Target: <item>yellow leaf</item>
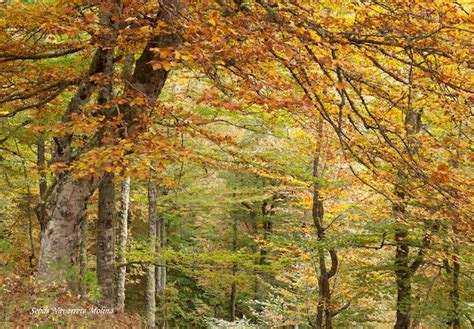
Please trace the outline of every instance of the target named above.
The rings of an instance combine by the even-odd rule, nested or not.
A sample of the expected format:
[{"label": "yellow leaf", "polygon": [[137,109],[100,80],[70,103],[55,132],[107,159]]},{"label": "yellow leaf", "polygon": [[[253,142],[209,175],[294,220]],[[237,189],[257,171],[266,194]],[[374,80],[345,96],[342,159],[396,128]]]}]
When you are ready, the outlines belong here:
[{"label": "yellow leaf", "polygon": [[317,42],[320,42],[321,40],[321,38],[315,31],[311,30],[309,32],[311,39],[312,39]]},{"label": "yellow leaf", "polygon": [[167,71],[168,71],[172,68],[173,64],[170,62],[164,62],[163,64],[162,62],[162,67]]}]

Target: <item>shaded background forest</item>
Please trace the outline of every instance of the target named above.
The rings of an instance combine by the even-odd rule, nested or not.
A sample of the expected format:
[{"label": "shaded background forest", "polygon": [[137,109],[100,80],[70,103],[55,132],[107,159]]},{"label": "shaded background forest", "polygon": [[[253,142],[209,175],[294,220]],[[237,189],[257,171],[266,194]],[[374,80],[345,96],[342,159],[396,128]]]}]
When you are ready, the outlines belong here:
[{"label": "shaded background forest", "polygon": [[[178,1],[62,1],[0,3],[0,195],[1,311],[6,327],[28,326],[199,328],[472,328],[472,109],[472,6],[463,1]],[[82,315],[32,314],[32,308],[106,307],[115,311],[110,315]]]}]

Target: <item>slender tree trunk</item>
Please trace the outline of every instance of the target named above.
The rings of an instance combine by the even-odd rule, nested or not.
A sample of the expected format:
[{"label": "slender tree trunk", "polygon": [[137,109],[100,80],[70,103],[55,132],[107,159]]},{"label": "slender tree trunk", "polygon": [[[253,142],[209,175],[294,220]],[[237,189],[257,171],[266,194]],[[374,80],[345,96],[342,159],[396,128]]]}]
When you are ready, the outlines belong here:
[{"label": "slender tree trunk", "polygon": [[[261,210],[262,218],[263,240],[266,241],[271,233],[273,224],[271,216],[274,214],[274,206],[272,202],[266,200],[262,202]],[[267,257],[268,251],[264,245],[260,249],[260,255],[257,261],[258,265],[263,265],[267,264]],[[255,295],[257,300],[260,300],[262,297],[262,286],[259,282],[257,277],[255,283]]]},{"label": "slender tree trunk", "polygon": [[460,329],[460,313],[459,306],[460,302],[459,287],[459,283],[460,265],[458,257],[459,253],[459,247],[457,244],[454,249],[458,249],[456,254],[454,255],[453,264],[452,288],[451,294],[453,313],[453,329]]},{"label": "slender tree trunk", "polygon": [[[160,265],[156,265],[155,278],[156,276],[156,298],[158,298],[161,293],[165,288],[164,286],[165,284],[163,280],[163,272],[166,268]],[[155,252],[160,252],[163,246],[163,241],[162,237],[164,234],[163,230],[165,229],[163,225],[163,220],[161,217],[157,220],[156,224],[157,240],[155,247]]]},{"label": "slender tree trunk", "polygon": [[[337,273],[338,265],[338,257],[335,249],[332,248],[328,249],[320,246],[319,253],[319,269],[318,286],[319,298],[317,308],[317,313],[313,328],[321,328],[332,329],[332,317],[330,279]],[[318,122],[316,146],[315,154],[313,160],[313,177],[315,181],[313,189],[313,196],[312,213],[313,223],[316,229],[316,233],[319,241],[325,241],[326,229],[324,226],[324,204],[321,198],[321,188],[319,180],[323,177],[319,170],[321,154],[321,147],[323,135],[323,123],[322,119]],[[331,266],[328,271],[326,261],[326,252],[328,251],[331,259]]]},{"label": "slender tree trunk", "polygon": [[[254,237],[258,234],[258,230],[257,213],[253,208],[252,205],[246,202],[242,202],[242,204],[248,211],[251,227],[251,233]],[[259,278],[258,274],[255,270],[254,273],[254,299],[258,301],[259,295]],[[252,244],[252,251],[254,254],[258,252],[258,247],[254,244]],[[258,257],[255,261],[256,266],[259,262]]]},{"label": "slender tree trunk", "polygon": [[[45,142],[44,138],[41,134],[38,139],[37,146],[37,165],[40,171],[39,188],[39,200],[38,204],[41,204],[42,200],[45,198],[47,190],[47,178],[44,172],[45,162]],[[44,228],[44,219],[39,217],[39,212],[36,212],[37,217],[40,227],[40,231],[43,232]],[[37,211],[37,209],[34,210]]]},{"label": "slender tree trunk", "polygon": [[447,255],[444,261],[444,267],[446,271],[449,282],[449,298],[451,305],[450,319],[447,323],[451,328],[456,329],[460,329],[460,318],[461,316],[459,308],[460,304],[459,283],[460,268],[459,255],[459,245],[455,237],[457,231],[455,227],[453,227],[453,233],[454,235],[452,261],[452,265],[450,265],[449,259],[449,255],[448,251],[449,247],[447,249]]},{"label": "slender tree trunk", "polygon": [[[230,321],[235,321],[236,317],[236,311],[237,289],[236,280],[237,264],[233,262],[232,271],[232,275],[233,277],[231,285],[231,289],[229,305],[229,315]],[[233,253],[237,253],[237,220],[236,215],[234,215],[232,229],[232,249]]]},{"label": "slender tree trunk", "polygon": [[[317,312],[316,321],[313,328],[323,328],[323,322],[324,324],[324,328],[328,329],[332,328],[331,290],[330,289],[330,278],[336,274],[338,263],[337,255],[334,249],[330,249],[329,253],[331,257],[331,269],[328,271],[326,264],[326,260],[325,256],[326,250],[322,247],[319,251],[319,275],[318,280],[319,298],[317,308]],[[325,234],[325,230],[323,226],[323,222],[324,212],[323,203],[320,199],[319,187],[317,186],[314,191],[313,200],[313,209],[312,211],[314,224],[317,230],[318,238],[320,241],[324,240]]]},{"label": "slender tree trunk", "polygon": [[[159,305],[161,310],[160,316],[161,320],[159,322],[159,328],[167,328],[168,324],[166,319],[166,315],[164,312],[166,300],[165,299],[164,292],[166,288],[167,278],[167,271],[165,264],[155,266],[156,288],[156,294],[157,305]],[[166,247],[167,232],[167,228],[166,219],[162,216],[157,216],[156,226],[157,234],[157,239],[155,247],[155,251],[158,253]],[[163,195],[168,192],[163,188]]]},{"label": "slender tree trunk", "polygon": [[[156,216],[158,217],[156,222],[157,240],[155,247],[155,252],[159,252],[166,247],[166,219],[161,216]],[[156,265],[156,295],[158,299],[159,295],[166,289],[166,266]]]},{"label": "slender tree trunk", "polygon": [[411,278],[412,274],[410,270],[410,266],[408,257],[409,255],[409,247],[407,239],[408,234],[406,229],[397,229],[395,236],[396,245],[395,262],[395,268],[397,288],[397,301],[396,322],[394,328],[399,329],[407,329],[410,327],[411,309]]},{"label": "slender tree trunk", "polygon": [[128,213],[130,197],[130,176],[126,176],[122,184],[121,197],[120,222],[119,230],[118,253],[118,261],[120,265],[118,270],[117,287],[117,309],[121,312],[123,312],[125,307],[125,290],[126,268],[125,264],[126,260],[125,254],[128,237]]},{"label": "slender tree trunk", "polygon": [[81,222],[81,227],[80,225],[81,233],[80,258],[79,264],[80,268],[80,277],[79,288],[82,301],[87,299],[87,285],[86,281],[87,267],[87,259],[88,237],[88,230],[87,213]]},{"label": "slender tree trunk", "polygon": [[114,283],[115,263],[115,219],[116,215],[115,200],[115,190],[114,177],[112,173],[106,173],[99,187],[99,196],[98,215],[97,228],[96,251],[96,260],[97,280],[101,294],[101,303],[105,306],[112,307],[115,303]]},{"label": "slender tree trunk", "polygon": [[[410,264],[409,259],[410,248],[408,242],[408,231],[404,224],[400,224],[395,231],[395,242],[396,246],[395,255],[395,271],[397,287],[397,305],[395,329],[406,329],[410,328],[412,307],[411,296],[411,282],[412,276],[419,264],[421,259],[418,259],[415,264]],[[421,130],[421,114],[414,111],[411,107],[412,90],[410,85],[408,100],[408,109],[406,114],[405,123],[408,151],[413,154],[417,152],[416,143],[413,137]],[[406,217],[406,202],[402,184],[402,173],[399,171],[400,182],[395,188],[395,194],[399,197],[399,202],[393,208],[395,215]],[[412,79],[412,68],[410,68],[409,77],[410,83]]]},{"label": "slender tree trunk", "polygon": [[[156,289],[155,266],[154,264],[148,264],[147,267],[147,284],[146,288],[147,308],[147,328],[155,328],[156,324]],[[149,212],[148,235],[149,242],[151,251],[156,252],[157,225],[157,192],[156,185],[152,183],[148,183],[148,196]]]},{"label": "slender tree trunk", "polygon": [[46,192],[47,188],[47,181],[46,176],[43,170],[45,165],[45,141],[43,136],[42,135],[38,138],[37,147],[37,165],[38,167],[41,171],[39,185],[39,191],[40,198],[41,200],[44,196]]},{"label": "slender tree trunk", "polygon": [[[96,257],[97,279],[101,294],[101,302],[104,306],[113,307],[115,303],[114,283],[115,263],[115,217],[116,215],[114,173],[105,173],[102,181],[99,187],[99,195],[98,216],[96,242]],[[97,99],[97,104],[101,107],[101,111],[104,116],[114,117],[115,108],[109,105],[113,95],[113,86],[112,82],[114,75],[114,65],[113,60],[115,51],[112,47],[106,49],[104,55],[105,59],[104,76],[106,80],[100,87]],[[114,24],[110,24],[112,11],[102,11],[100,15],[101,24],[114,26]],[[118,137],[112,127],[106,127],[101,134],[109,139]],[[117,37],[117,31],[111,27],[111,41],[114,42]],[[107,141],[102,143],[107,146]]]}]

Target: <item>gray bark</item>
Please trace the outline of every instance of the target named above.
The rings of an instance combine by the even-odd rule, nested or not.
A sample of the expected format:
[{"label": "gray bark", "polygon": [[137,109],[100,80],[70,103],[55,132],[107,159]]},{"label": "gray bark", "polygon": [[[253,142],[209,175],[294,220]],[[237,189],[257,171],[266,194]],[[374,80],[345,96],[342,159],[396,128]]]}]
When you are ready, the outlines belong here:
[{"label": "gray bark", "polygon": [[75,179],[69,175],[65,175],[52,186],[42,206],[38,211],[46,221],[42,234],[40,252],[37,273],[38,278],[45,281],[60,281],[65,278],[66,269],[77,265],[77,257],[80,238],[80,227],[82,220],[86,214],[86,210],[87,202],[95,187],[95,181],[87,179]]},{"label": "gray bark", "polygon": [[[167,271],[166,264],[162,264],[155,267],[155,279],[156,283],[155,288],[156,304],[163,310],[165,302],[164,293],[166,288],[167,276]],[[157,215],[156,220],[156,237],[155,252],[159,253],[162,250],[166,247],[167,232],[166,223],[166,219],[162,216]],[[161,319],[158,323],[158,328],[167,328],[168,324],[166,318],[166,313],[160,313],[159,315]],[[166,194],[167,190],[163,188],[159,188],[159,195]]]},{"label": "gray bark", "polygon": [[[147,324],[148,328],[155,328],[156,324],[156,290],[155,265],[150,263],[147,267],[147,284],[146,288],[147,308]],[[148,226],[148,236],[150,249],[151,253],[156,251],[157,229],[157,191],[156,187],[153,183],[149,183],[148,186],[149,219]]]},{"label": "gray bark", "polygon": [[80,226],[81,232],[80,256],[79,264],[80,270],[79,269],[80,279],[79,285],[80,295],[82,300],[87,300],[87,285],[86,281],[87,267],[87,258],[88,238],[87,229],[88,231],[87,214],[83,219]]},{"label": "gray bark", "polygon": [[[156,252],[158,252],[162,249],[166,247],[166,221],[164,217],[159,217],[156,223],[157,231],[157,242],[155,248]],[[166,288],[166,277],[167,273],[166,271],[166,267],[158,265],[156,268],[156,294],[158,299],[160,295]]]},{"label": "gray bark", "polygon": [[[121,206],[120,213],[119,230],[118,253],[118,260],[119,264],[126,264],[126,259],[125,254],[128,237],[128,213],[130,197],[130,176],[126,176],[124,180],[122,185],[121,196]],[[120,312],[124,312],[125,302],[125,288],[126,270],[126,266],[120,266],[118,271],[117,286],[117,308]]]},{"label": "gray bark", "polygon": [[[96,259],[97,279],[101,294],[101,298],[100,302],[105,306],[110,307],[114,306],[114,277],[115,267],[114,263],[115,259],[115,218],[116,214],[115,203],[115,192],[114,175],[111,173],[105,173],[102,181],[99,187],[99,195],[98,216],[96,242]],[[101,111],[104,115],[112,117],[113,108],[107,108],[107,104],[112,98],[113,89],[112,82],[114,71],[113,57],[115,52],[113,47],[104,51],[104,77],[109,80],[102,84],[98,94],[97,103],[103,107]],[[101,23],[105,25],[110,21],[111,12],[101,12]],[[107,133],[109,138],[116,135],[112,128],[106,127],[102,133]],[[115,40],[117,35],[113,35],[110,39]],[[111,33],[116,34],[115,30],[111,28]]]},{"label": "gray bark", "polygon": [[[58,175],[44,198],[37,207],[37,216],[42,222],[43,231],[36,277],[48,281],[59,281],[64,278],[65,268],[77,265],[77,258],[80,235],[80,223],[86,212],[87,202],[104,175],[102,173],[93,178],[75,178],[68,172]],[[154,56],[151,49],[155,47],[176,47],[181,41],[175,33],[159,35],[148,42],[137,63],[130,82],[131,87],[127,91],[132,98],[134,93],[154,99],[158,97],[167,78],[169,72],[163,69],[154,70],[149,62]],[[105,33],[90,65],[89,70],[79,85],[77,91],[70,101],[62,119],[63,124],[70,122],[73,115],[79,113],[84,105],[88,102],[97,86],[97,80],[89,78],[98,73],[103,73],[107,67],[110,51],[114,46],[114,26],[110,26],[110,30]],[[55,138],[56,148],[54,153],[53,162],[60,162],[68,165],[79,156],[80,152],[73,154],[72,145],[73,134],[69,134],[62,137]],[[158,15],[158,19],[169,20],[177,15],[180,2],[175,0],[167,0],[162,3],[163,8]],[[124,112],[129,128],[134,127],[136,131],[142,126],[136,116],[140,111],[124,106]],[[120,282],[123,296],[124,288],[125,267],[119,270],[124,282]],[[107,19],[106,25],[114,25],[111,19]],[[118,307],[123,309],[123,299],[121,303]],[[115,10],[116,1],[111,1]]]},{"label": "gray bark", "polygon": [[[52,185],[36,208],[37,217],[41,223],[42,231],[40,254],[37,269],[37,277],[42,280],[59,282],[64,278],[68,268],[77,266],[77,257],[80,238],[80,224],[86,213],[87,202],[102,178],[101,174],[93,178],[75,178],[68,171],[57,175]],[[76,92],[69,102],[62,119],[63,124],[70,122],[73,115],[79,113],[84,105],[86,105],[97,86],[97,80],[89,78],[99,73],[104,73],[107,69],[114,43],[114,33],[104,33],[100,39],[100,45],[91,62],[89,70],[80,83]],[[73,155],[72,145],[73,135],[69,134],[54,138],[56,146],[52,161],[62,163],[67,166],[80,155],[80,151]],[[113,12],[103,11],[101,15],[107,15],[108,19],[101,20],[112,32],[115,28],[111,18]],[[116,2],[111,1],[113,10],[117,10]]]},{"label": "gray bark", "polygon": [[97,280],[101,294],[101,298],[100,303],[111,308],[114,304],[115,296],[114,292],[115,254],[114,250],[115,246],[115,219],[116,215],[115,202],[115,185],[113,181],[113,174],[107,172],[99,187],[99,195],[98,216],[97,227],[96,250],[96,266]]}]

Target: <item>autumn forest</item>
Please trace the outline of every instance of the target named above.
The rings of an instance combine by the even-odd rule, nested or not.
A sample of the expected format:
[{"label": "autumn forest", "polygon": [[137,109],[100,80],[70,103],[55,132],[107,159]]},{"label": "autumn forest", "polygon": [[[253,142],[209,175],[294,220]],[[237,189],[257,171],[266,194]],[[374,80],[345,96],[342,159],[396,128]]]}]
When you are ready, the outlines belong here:
[{"label": "autumn forest", "polygon": [[0,328],[393,328],[474,328],[473,243],[473,169],[474,39],[473,2],[461,0],[3,0],[0,5]]}]

